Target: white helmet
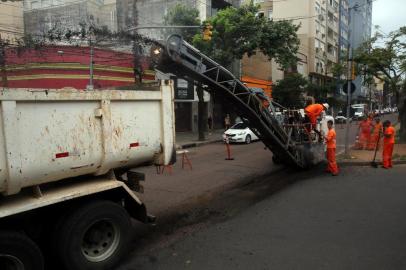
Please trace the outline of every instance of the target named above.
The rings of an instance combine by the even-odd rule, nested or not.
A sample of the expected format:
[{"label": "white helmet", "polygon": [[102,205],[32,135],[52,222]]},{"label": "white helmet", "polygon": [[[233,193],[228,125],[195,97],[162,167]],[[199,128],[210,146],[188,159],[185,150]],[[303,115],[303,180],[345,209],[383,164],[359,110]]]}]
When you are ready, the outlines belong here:
[{"label": "white helmet", "polygon": [[322,106],[323,104],[323,108],[324,106],[327,111],[329,108],[329,104],[327,103],[323,103]]}]

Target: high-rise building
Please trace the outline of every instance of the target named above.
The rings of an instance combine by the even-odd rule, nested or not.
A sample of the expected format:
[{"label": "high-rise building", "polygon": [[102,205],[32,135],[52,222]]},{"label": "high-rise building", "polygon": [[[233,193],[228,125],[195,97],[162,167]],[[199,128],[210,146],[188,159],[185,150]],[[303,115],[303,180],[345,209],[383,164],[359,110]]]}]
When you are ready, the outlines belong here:
[{"label": "high-rise building", "polygon": [[[324,84],[333,81],[333,65],[339,61],[339,54],[341,47],[345,48],[345,45],[341,46],[348,38],[347,0],[292,0],[286,1],[257,0],[253,2],[260,5],[258,16],[263,16],[275,21],[286,20],[291,20],[295,25],[301,25],[297,33],[300,40],[300,46],[297,55],[298,60],[297,65],[292,67],[288,70],[283,70],[273,61],[268,61],[264,55],[258,54],[251,58],[245,57],[243,61],[243,74],[250,76],[255,75],[260,79],[271,80],[274,82],[284,78],[286,72],[297,72],[308,78],[313,82],[319,84]],[[340,17],[340,3],[342,6],[342,12]]]},{"label": "high-rise building", "polygon": [[[350,41],[352,50],[354,51],[366,41],[371,38],[372,26],[372,0],[349,0],[350,14],[351,19],[350,22]],[[356,85],[356,90],[354,96],[359,102],[363,102],[363,100],[369,93],[371,87],[363,83],[364,81],[362,76],[357,76],[353,83]]]},{"label": "high-rise building", "polygon": [[0,35],[1,39],[8,40],[12,42],[14,40],[22,37],[24,33],[23,20],[23,6],[21,2],[16,1],[14,2],[9,1],[7,2],[0,2]]}]

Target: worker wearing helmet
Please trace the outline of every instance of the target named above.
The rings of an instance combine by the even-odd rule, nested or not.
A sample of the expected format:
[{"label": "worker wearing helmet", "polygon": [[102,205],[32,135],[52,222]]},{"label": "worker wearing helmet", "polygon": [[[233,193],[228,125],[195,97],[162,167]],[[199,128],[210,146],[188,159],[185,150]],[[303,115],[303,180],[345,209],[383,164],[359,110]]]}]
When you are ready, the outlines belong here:
[{"label": "worker wearing helmet", "polygon": [[317,120],[317,119],[323,111],[328,109],[329,107],[330,106],[326,103],[322,103],[324,104],[313,104],[309,105],[305,108],[305,112],[307,119],[306,119],[310,124],[310,129],[308,126],[307,129],[310,133],[311,130],[316,128]]}]

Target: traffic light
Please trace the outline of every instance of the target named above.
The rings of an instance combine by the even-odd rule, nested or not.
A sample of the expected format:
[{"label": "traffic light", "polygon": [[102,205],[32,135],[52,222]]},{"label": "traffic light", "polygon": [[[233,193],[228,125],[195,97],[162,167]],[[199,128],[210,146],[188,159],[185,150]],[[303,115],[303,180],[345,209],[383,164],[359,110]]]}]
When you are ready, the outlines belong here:
[{"label": "traffic light", "polygon": [[212,38],[212,32],[213,26],[209,23],[205,23],[203,29],[203,40],[208,41],[210,41]]},{"label": "traffic light", "polygon": [[353,82],[356,78],[356,70],[355,61],[352,61],[352,70],[351,79]]}]

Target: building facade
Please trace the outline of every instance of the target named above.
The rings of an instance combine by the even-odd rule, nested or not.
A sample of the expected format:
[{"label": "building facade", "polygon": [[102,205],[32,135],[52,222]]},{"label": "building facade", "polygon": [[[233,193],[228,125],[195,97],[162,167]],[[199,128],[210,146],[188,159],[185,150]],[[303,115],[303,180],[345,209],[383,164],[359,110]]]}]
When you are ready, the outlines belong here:
[{"label": "building facade", "polygon": [[[165,17],[171,9],[178,4],[183,4],[189,7],[199,10],[199,20],[203,21],[216,14],[219,10],[234,5],[238,5],[240,1],[232,0],[184,0],[180,1],[174,0],[140,0],[136,1],[130,0],[117,0],[117,21],[119,30],[126,30],[136,26],[140,28],[136,31],[142,35],[157,40],[164,40],[169,33],[178,33],[182,34],[182,30],[177,30],[147,29],[142,29],[143,26],[161,26],[165,24]],[[198,129],[198,97],[193,82],[187,81],[174,77],[169,77],[175,81],[175,115],[176,131],[192,131],[196,132]],[[207,92],[204,96],[205,108],[212,117],[215,128],[221,128],[225,114],[221,104],[216,104]],[[159,78],[165,78],[166,75],[157,73]]]},{"label": "building facade", "polygon": [[80,29],[81,24],[89,25],[92,24],[99,27],[106,27],[113,31],[117,30],[117,25],[116,4],[115,0],[59,0],[24,0],[24,28],[26,33],[33,35],[40,35],[52,29],[58,29],[62,30],[67,29],[76,30]]},{"label": "building facade", "polygon": [[[353,51],[354,51],[366,41],[371,38],[372,26],[372,0],[349,0],[350,14],[350,37],[351,47]],[[368,95],[371,90],[370,86],[365,84],[362,76],[357,76],[354,81],[354,83],[356,86],[356,90],[354,94],[355,99],[359,101],[359,102],[363,102]]]},{"label": "building facade", "polygon": [[4,40],[8,40],[11,42],[16,39],[18,39],[22,37],[24,33],[23,10],[23,3],[16,1],[14,2],[8,1],[6,2],[0,2],[0,38]]},{"label": "building facade", "polygon": [[[0,86],[7,86],[13,88],[44,88],[57,89],[67,87],[72,87],[78,89],[86,89],[89,83],[90,77],[90,66],[89,59],[90,51],[89,47],[71,46],[45,46],[38,49],[26,49],[20,52],[11,48],[6,48],[6,63],[7,69],[5,74],[2,74],[4,78],[0,82]],[[130,89],[134,85],[133,60],[133,54],[105,49],[95,48],[94,51],[92,80],[95,89]],[[144,68],[143,82],[151,82],[155,81],[155,76],[154,72],[148,69],[149,59],[141,58],[139,61]]]},{"label": "building facade", "polygon": [[258,16],[263,16],[271,20],[277,21],[282,20],[292,20],[293,23],[301,26],[297,32],[300,43],[299,51],[297,55],[298,60],[297,65],[293,67],[288,71],[283,70],[273,61],[268,61],[266,57],[260,53],[250,58],[246,57],[243,60],[243,75],[248,76],[257,76],[258,79],[263,79],[275,82],[284,78],[286,72],[297,72],[308,78],[314,83],[321,85],[333,80],[333,66],[340,61],[340,54],[342,49],[344,49],[348,40],[348,31],[347,0],[294,0],[284,1],[256,0],[253,2],[260,5]]}]

